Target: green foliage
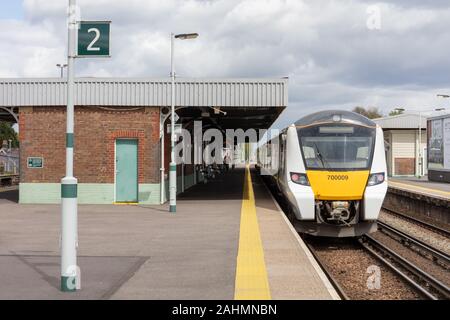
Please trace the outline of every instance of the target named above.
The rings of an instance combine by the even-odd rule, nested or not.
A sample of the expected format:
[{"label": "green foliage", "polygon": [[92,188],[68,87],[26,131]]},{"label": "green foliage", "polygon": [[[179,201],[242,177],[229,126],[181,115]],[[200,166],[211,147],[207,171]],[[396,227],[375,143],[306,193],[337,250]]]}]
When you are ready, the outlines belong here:
[{"label": "green foliage", "polygon": [[13,148],[15,148],[19,147],[19,143],[18,136],[14,129],[13,130],[12,125],[6,122],[0,122],[0,148],[4,140],[9,141],[7,140],[12,140],[11,144]]},{"label": "green foliage", "polygon": [[389,113],[389,116],[394,116],[399,115],[404,113],[404,111],[402,110],[395,109],[393,110]]},{"label": "green foliage", "polygon": [[381,112],[378,108],[374,107],[364,108],[365,107],[356,106],[352,111],[356,113],[360,114],[370,119],[380,118],[383,116]]}]

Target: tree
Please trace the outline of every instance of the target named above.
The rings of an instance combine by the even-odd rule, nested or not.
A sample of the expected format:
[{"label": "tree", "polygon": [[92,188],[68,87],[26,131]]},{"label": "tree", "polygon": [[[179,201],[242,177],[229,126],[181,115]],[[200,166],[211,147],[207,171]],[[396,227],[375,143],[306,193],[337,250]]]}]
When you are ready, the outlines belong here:
[{"label": "tree", "polygon": [[11,146],[14,148],[18,147],[19,145],[18,135],[12,127],[12,125],[6,122],[0,122],[0,147],[1,149],[4,140],[9,141],[7,140],[11,140]]},{"label": "tree", "polygon": [[404,110],[400,109],[396,109],[392,110],[390,113],[389,111],[389,116],[394,116],[399,115],[404,113]]},{"label": "tree", "polygon": [[379,109],[375,107],[371,107],[367,108],[367,109],[363,107],[357,106],[352,111],[356,113],[360,114],[370,119],[379,118],[380,118],[383,116]]}]

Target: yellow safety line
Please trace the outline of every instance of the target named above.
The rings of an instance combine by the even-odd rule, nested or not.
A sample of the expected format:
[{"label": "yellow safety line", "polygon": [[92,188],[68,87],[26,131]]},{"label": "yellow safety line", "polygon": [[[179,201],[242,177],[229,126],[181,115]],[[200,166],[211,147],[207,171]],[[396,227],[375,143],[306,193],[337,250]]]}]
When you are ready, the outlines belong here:
[{"label": "yellow safety line", "polygon": [[396,186],[394,185],[404,186],[409,189],[416,189],[423,190],[428,192],[437,193],[447,196],[447,197],[450,196],[450,192],[448,192],[441,190],[428,188],[422,187],[415,185],[411,184],[407,184],[394,181],[389,181],[389,184]]},{"label": "yellow safety line", "polygon": [[138,205],[138,202],[115,202],[112,204],[117,205]]},{"label": "yellow safety line", "polygon": [[240,233],[236,272],[235,287],[235,300],[267,300],[271,299],[268,278],[265,264],[264,255],[258,224],[254,195],[249,167],[247,165],[245,173],[243,199],[241,213]]}]

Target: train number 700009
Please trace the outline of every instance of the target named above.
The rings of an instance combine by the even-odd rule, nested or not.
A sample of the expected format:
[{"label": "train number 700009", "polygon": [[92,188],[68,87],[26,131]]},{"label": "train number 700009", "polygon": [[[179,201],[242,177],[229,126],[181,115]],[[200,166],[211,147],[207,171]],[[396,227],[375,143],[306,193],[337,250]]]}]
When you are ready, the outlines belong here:
[{"label": "train number 700009", "polygon": [[328,180],[347,180],[349,179],[348,175],[328,175]]}]

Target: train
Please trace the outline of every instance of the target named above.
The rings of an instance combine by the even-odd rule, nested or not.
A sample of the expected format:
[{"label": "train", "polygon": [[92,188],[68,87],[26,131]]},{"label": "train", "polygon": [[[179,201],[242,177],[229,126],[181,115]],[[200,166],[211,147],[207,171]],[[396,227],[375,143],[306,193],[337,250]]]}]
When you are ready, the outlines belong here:
[{"label": "train", "polygon": [[281,131],[279,135],[259,145],[256,167],[261,174],[270,180],[285,204],[287,216],[298,232],[321,237],[357,237],[377,230],[377,222],[384,198],[387,192],[387,169],[383,131],[375,122],[357,113],[340,110],[329,110],[314,113],[304,117]]}]

